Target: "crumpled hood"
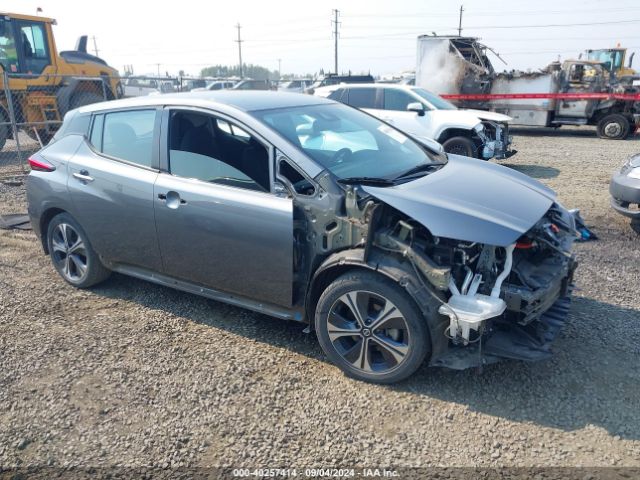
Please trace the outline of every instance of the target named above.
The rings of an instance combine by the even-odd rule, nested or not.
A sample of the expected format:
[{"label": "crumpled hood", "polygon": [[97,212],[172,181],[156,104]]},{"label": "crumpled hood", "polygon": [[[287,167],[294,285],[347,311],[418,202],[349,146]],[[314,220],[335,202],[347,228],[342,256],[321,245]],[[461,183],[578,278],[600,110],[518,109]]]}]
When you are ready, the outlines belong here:
[{"label": "crumpled hood", "polygon": [[506,246],[513,243],[539,220],[551,206],[556,196],[552,190],[529,177],[506,167],[455,155],[449,155],[449,163],[439,170],[410,182],[389,187],[361,186],[364,191],[409,216],[426,227],[433,235],[465,241],[483,243],[498,246]]},{"label": "crumpled hood", "polygon": [[494,112],[472,109],[463,109],[462,111],[471,113],[480,119],[485,120],[502,123],[509,123],[512,121],[512,117],[502,114]]}]

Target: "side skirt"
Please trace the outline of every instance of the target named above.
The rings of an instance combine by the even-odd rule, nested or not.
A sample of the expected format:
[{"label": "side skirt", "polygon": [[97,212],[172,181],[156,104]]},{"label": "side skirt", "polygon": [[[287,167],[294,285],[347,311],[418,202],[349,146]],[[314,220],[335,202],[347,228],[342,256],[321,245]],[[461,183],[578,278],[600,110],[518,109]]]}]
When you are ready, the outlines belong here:
[{"label": "side skirt", "polygon": [[142,268],[129,265],[123,265],[119,264],[109,266],[113,271],[144,280],[225,303],[244,308],[260,313],[282,319],[306,322],[303,308],[298,309],[294,308],[291,309],[267,303],[256,301],[245,297],[222,292],[197,284],[178,279]]}]

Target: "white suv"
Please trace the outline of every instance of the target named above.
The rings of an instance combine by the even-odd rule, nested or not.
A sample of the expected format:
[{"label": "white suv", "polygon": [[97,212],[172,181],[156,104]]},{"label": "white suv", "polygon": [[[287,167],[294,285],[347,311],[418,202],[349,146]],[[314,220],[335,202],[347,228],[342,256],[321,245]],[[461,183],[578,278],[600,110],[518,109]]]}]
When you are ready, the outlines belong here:
[{"label": "white suv", "polygon": [[441,143],[446,152],[488,160],[494,157],[501,159],[507,158],[515,154],[515,150],[510,150],[511,139],[508,133],[508,127],[511,117],[497,113],[473,110],[462,110],[438,96],[424,89],[412,86],[391,84],[339,84],[316,89],[315,94],[341,102],[363,110],[411,135],[427,137]]}]

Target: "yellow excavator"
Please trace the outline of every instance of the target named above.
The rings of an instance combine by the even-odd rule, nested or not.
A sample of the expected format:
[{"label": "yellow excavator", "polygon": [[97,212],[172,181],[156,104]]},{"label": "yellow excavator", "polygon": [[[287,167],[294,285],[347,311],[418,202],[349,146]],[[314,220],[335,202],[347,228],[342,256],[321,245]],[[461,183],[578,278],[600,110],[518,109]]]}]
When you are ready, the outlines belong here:
[{"label": "yellow excavator", "polygon": [[0,150],[7,140],[15,134],[8,124],[10,109],[5,87],[9,86],[13,114],[18,124],[28,124],[30,128],[21,127],[27,134],[38,137],[45,143],[59,127],[59,122],[67,111],[88,104],[123,97],[123,89],[118,72],[99,57],[87,53],[87,36],[80,37],[75,50],[57,52],[52,26],[56,24],[55,19],[20,14],[0,12]]}]

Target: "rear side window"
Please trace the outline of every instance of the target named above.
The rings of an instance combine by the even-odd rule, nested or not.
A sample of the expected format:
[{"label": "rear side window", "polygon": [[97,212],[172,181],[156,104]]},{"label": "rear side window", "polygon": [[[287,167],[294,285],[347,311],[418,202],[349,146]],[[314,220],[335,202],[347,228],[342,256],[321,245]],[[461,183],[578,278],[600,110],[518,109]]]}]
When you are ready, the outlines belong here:
[{"label": "rear side window", "polygon": [[102,137],[103,131],[104,115],[101,114],[94,117],[93,126],[91,131],[90,142],[98,151],[102,151]]},{"label": "rear side window", "polygon": [[91,143],[99,151],[109,156],[128,161],[142,166],[151,167],[152,163],[153,141],[156,110],[140,110],[133,111],[114,112],[96,116],[94,122],[91,134]]},{"label": "rear side window", "polygon": [[376,92],[376,88],[350,88],[348,95],[348,104],[354,107],[359,108],[375,108]]}]

